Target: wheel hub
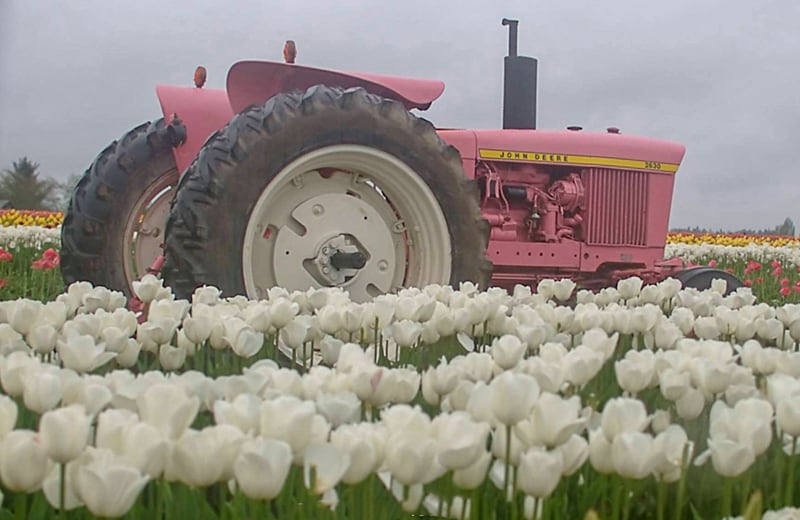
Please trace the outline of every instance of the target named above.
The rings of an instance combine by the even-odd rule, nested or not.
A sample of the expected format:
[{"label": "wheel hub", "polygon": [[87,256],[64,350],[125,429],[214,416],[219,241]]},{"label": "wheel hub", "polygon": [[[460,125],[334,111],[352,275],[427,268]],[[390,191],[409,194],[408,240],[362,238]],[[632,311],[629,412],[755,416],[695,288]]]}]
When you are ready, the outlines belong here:
[{"label": "wheel hub", "polygon": [[[292,219],[301,226],[285,225],[278,230],[273,257],[276,280],[282,287],[315,286],[346,286],[370,284],[382,293],[391,290],[395,262],[393,234],[374,207],[357,198],[342,193],[326,193],[312,198],[296,206],[291,213]],[[342,229],[348,229],[344,235]]]},{"label": "wheel hub", "polygon": [[347,235],[339,235],[326,241],[320,249],[318,254],[314,260],[318,277],[328,285],[341,285],[354,276],[367,264],[367,258],[352,241]]}]

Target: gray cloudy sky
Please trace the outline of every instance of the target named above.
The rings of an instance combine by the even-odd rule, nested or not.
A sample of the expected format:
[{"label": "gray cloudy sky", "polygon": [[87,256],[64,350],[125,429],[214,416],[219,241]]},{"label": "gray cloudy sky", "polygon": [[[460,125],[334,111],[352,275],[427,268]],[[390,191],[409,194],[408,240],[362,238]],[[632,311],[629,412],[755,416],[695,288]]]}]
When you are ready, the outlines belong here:
[{"label": "gray cloudy sky", "polygon": [[338,69],[443,79],[448,85],[442,98],[424,115],[439,126],[500,127],[503,57],[506,53],[507,30],[499,24],[503,16],[520,19],[519,53],[539,58],[539,128],[561,128],[574,123],[593,130],[618,125],[623,132],[676,140],[689,148],[678,177],[672,209],[671,226],[698,225],[717,228],[772,227],[788,216],[800,225],[800,128],[800,0],[519,0],[491,2],[487,0],[322,1],[231,0],[227,1],[0,0],[0,169],[24,155],[40,163],[42,174],[60,179],[84,170],[103,147],[138,123],[161,116],[153,87],[158,83],[191,84],[194,68],[201,63],[209,70],[208,87],[222,87],[228,67],[238,59],[280,59],[284,40],[297,41],[299,63]]}]

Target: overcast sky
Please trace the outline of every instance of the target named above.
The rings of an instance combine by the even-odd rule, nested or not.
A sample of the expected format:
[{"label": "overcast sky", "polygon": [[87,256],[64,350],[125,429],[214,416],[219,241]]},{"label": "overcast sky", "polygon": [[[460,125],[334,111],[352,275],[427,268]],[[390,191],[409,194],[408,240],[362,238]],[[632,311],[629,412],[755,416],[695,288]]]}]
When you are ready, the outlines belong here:
[{"label": "overcast sky", "polygon": [[507,49],[507,29],[499,25],[503,16],[520,19],[519,53],[539,58],[539,128],[561,128],[572,124],[598,130],[617,125],[623,132],[680,141],[688,150],[677,178],[670,225],[722,228],[773,227],[788,216],[800,225],[800,1],[796,0],[536,0],[494,1],[460,0],[358,0],[322,1],[230,0],[226,1],[0,0],[0,169],[24,155],[41,164],[41,174],[60,179],[84,170],[106,145],[137,124],[161,116],[154,90],[156,83],[191,84],[194,68],[202,63],[209,71],[208,87],[222,88],[228,67],[238,59],[280,59],[285,39],[297,41],[299,63],[330,68],[441,79],[448,84],[444,94],[424,116],[440,126],[496,128],[501,124],[502,59]]}]

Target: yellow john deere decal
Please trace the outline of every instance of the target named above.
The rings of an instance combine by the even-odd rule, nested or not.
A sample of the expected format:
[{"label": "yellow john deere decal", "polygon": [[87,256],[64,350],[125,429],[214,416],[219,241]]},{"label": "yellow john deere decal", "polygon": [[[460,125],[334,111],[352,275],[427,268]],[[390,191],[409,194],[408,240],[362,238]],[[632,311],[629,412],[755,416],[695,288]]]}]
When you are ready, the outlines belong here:
[{"label": "yellow john deere decal", "polygon": [[679,166],[678,164],[628,159],[592,156],[559,154],[536,152],[527,152],[503,150],[479,149],[479,158],[543,163],[560,164],[588,165],[650,170],[672,173],[676,172]]}]

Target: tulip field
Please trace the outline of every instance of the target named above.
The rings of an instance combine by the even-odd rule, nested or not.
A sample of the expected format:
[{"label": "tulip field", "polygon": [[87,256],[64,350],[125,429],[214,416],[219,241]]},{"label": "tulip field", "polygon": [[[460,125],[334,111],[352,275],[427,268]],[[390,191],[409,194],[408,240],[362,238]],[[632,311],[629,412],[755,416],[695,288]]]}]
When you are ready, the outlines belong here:
[{"label": "tulip field", "polygon": [[728,269],[748,284],[726,296],[723,283],[701,292],[669,279],[649,287],[633,277],[595,293],[580,290],[569,280],[545,280],[536,287],[480,291],[471,284],[411,288],[356,304],[338,289],[272,290],[264,301],[222,297],[215,287],[200,287],[189,301],[175,299],[160,279],[148,274],[134,286],[145,311],[133,313],[122,294],[82,282],[63,287],[59,273],[58,224],[0,227],[0,518],[398,519],[403,518],[503,519],[798,519],[800,511],[800,245],[792,240],[735,242],[672,234],[666,253],[692,263]]}]

